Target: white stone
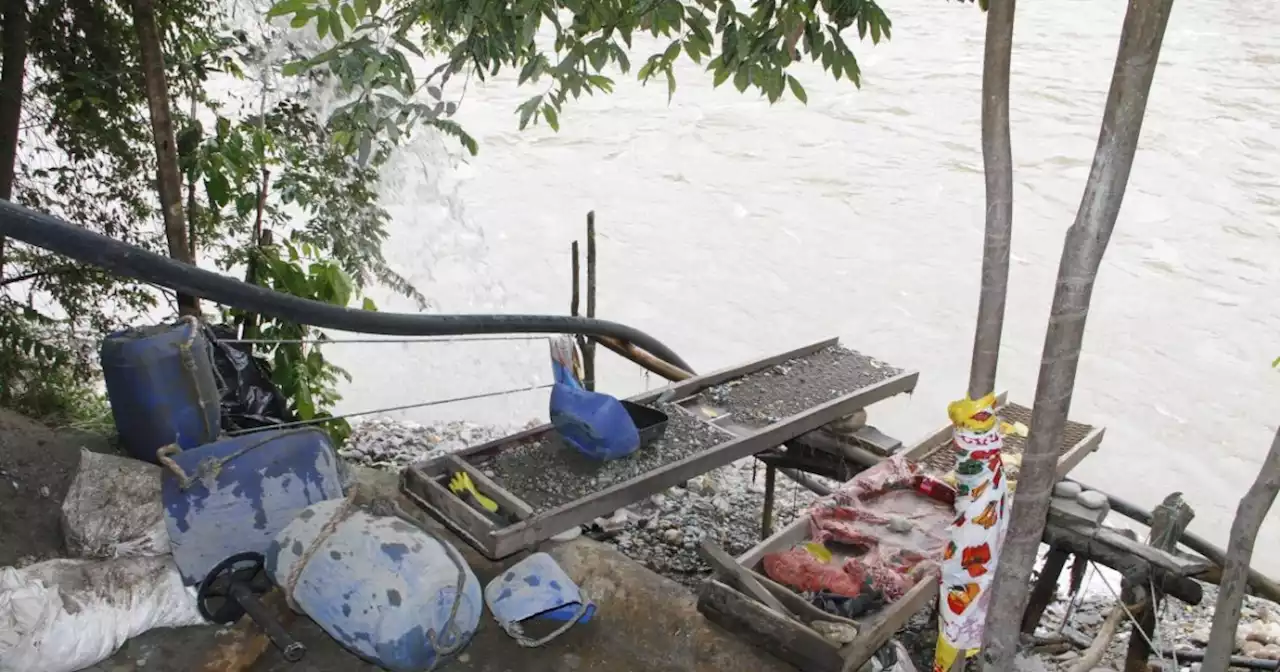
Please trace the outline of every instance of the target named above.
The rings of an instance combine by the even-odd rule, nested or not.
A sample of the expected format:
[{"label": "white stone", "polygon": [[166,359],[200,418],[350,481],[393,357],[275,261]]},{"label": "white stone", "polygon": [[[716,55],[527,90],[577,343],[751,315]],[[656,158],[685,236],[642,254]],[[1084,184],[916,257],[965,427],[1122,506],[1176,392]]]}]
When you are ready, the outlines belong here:
[{"label": "white stone", "polygon": [[1107,506],[1108,500],[1105,494],[1097,491],[1082,491],[1076,497],[1076,502],[1086,508],[1093,510],[1100,510]]},{"label": "white stone", "polygon": [[1081,493],[1082,488],[1078,483],[1066,481],[1060,481],[1054,485],[1053,496],[1074,499]]}]

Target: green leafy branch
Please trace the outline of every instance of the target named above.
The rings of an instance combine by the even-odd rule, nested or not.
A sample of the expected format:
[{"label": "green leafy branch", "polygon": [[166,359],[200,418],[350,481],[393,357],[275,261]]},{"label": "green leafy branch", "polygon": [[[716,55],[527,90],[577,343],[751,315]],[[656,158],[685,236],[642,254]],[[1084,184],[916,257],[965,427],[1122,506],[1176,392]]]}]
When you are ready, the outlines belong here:
[{"label": "green leafy branch", "polygon": [[[565,104],[571,99],[614,89],[613,70],[629,74],[635,34],[670,40],[662,50],[645,58],[635,74],[642,83],[658,77],[665,79],[668,99],[676,93],[675,65],[682,56],[705,66],[717,86],[731,79],[738,90],[756,89],[773,104],[788,92],[803,103],[808,97],[799,79],[787,73],[788,66],[805,60],[820,63],[833,77],[860,86],[861,69],[844,33],[851,28],[874,43],[890,38],[892,23],[874,0],[758,0],[745,12],[727,0],[519,0],[510,3],[485,0],[394,0],[387,5],[371,0],[281,0],[272,7],[268,16],[289,18],[294,29],[313,27],[319,37],[332,39],[335,45],[317,56],[285,66],[286,75],[326,71],[338,79],[340,91],[356,97],[337,112],[353,130],[353,147],[364,141],[355,137],[387,133],[394,141],[416,123],[425,123],[459,139],[474,154],[476,142],[449,119],[457,105],[444,100],[442,89],[452,76],[466,70],[483,80],[505,71],[517,71],[519,84],[546,82],[542,92],[521,103],[516,110],[521,129],[544,120],[556,130]],[[443,61],[419,81],[407,55]],[[553,33],[551,42],[537,39],[541,31]]]}]

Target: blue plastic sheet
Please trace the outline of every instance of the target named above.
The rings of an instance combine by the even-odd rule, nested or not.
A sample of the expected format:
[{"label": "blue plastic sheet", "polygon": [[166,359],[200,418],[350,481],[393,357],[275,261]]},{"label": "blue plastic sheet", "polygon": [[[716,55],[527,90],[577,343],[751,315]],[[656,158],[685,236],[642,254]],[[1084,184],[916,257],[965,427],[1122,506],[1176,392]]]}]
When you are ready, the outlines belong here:
[{"label": "blue plastic sheet", "polygon": [[561,336],[551,340],[552,366],[555,380],[550,398],[550,421],[565,443],[588,457],[600,460],[610,460],[625,457],[635,452],[640,446],[639,433],[629,413],[617,399],[609,395],[586,390],[577,374],[577,353],[571,336]]}]

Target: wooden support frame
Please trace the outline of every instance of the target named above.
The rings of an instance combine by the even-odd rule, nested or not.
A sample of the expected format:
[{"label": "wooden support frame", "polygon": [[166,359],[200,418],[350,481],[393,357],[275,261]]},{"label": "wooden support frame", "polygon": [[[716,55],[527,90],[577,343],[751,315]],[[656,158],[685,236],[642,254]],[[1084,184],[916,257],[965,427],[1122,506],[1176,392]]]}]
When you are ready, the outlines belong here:
[{"label": "wooden support frame", "polygon": [[[812,639],[809,634],[816,634],[808,624],[811,620],[788,618],[776,613],[721,581],[707,581],[700,595],[699,609],[709,618],[729,630],[740,633],[778,657],[807,671],[822,672],[851,672],[857,670],[915,614],[938,598],[937,572],[922,579],[900,599],[876,613],[858,621],[859,637],[846,646],[838,646],[824,638]],[[769,579],[759,568],[766,554],[788,548],[809,538],[809,521],[801,517],[740,556],[736,562],[790,609],[789,599],[804,601],[791,590]],[[1098,449],[1105,431],[1098,427],[1061,454],[1057,471],[1059,478],[1065,476],[1088,454]],[[952,427],[948,425],[924,437],[899,454],[913,462],[932,453],[951,438]],[[997,401],[998,409],[1007,405],[1007,394],[1000,394]],[[1188,571],[1195,569],[1189,561],[1181,570]]]},{"label": "wooden support frame", "polygon": [[[770,449],[891,396],[912,391],[916,385],[919,373],[907,371],[848,393],[754,431],[738,433],[736,437],[718,445],[552,509],[540,513],[487,477],[474,465],[522,442],[541,439],[552,427],[545,425],[406,468],[401,476],[401,489],[414,501],[491,559],[498,559],[531,548],[553,536],[727,464]],[[806,346],[675,383],[631,398],[633,402],[645,404],[685,399],[718,385],[839,344],[838,339],[827,339]],[[509,508],[527,514],[513,525],[499,527],[448,491],[438,480],[446,473],[464,468],[482,491]]]}]

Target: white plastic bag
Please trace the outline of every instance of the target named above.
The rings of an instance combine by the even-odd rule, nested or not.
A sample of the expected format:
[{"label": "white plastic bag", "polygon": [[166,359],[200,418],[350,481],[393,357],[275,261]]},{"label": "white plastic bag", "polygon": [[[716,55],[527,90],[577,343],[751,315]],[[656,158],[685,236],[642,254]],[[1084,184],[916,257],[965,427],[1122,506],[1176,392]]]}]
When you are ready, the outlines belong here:
[{"label": "white plastic bag", "polygon": [[11,567],[0,568],[0,672],[73,672],[107,659],[130,638],[159,627],[180,627],[205,623],[197,611],[194,591],[185,587],[171,556],[126,558],[98,561],[56,559],[19,569]]},{"label": "white plastic bag", "polygon": [[171,552],[161,501],[161,470],[158,466],[130,458],[96,453],[82,449],[79,467],[62,505],[62,521],[65,544],[70,555],[83,558],[106,558],[165,555]]}]

